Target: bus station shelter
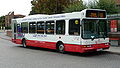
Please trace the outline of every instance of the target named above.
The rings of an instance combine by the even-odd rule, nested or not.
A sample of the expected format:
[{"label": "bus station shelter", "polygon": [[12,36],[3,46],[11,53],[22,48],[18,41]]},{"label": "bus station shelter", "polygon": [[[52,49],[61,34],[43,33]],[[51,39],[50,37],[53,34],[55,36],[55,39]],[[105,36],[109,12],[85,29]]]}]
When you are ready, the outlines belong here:
[{"label": "bus station shelter", "polygon": [[111,47],[112,46],[120,46],[120,14],[115,14],[113,15],[107,15],[108,19],[108,32],[110,40]]}]

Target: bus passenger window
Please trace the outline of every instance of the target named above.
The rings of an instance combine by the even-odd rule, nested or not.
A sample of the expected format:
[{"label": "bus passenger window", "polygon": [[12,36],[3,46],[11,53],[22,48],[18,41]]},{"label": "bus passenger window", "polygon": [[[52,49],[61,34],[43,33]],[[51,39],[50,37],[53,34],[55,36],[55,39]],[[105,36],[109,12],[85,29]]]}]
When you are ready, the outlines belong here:
[{"label": "bus passenger window", "polygon": [[54,26],[55,22],[53,21],[47,21],[46,23],[46,27],[45,28],[46,34],[54,34]]},{"label": "bus passenger window", "polygon": [[45,27],[44,23],[45,22],[37,22],[37,33],[44,34],[44,25]]},{"label": "bus passenger window", "polygon": [[21,28],[20,24],[17,24],[17,33],[21,33]]},{"label": "bus passenger window", "polygon": [[24,33],[28,33],[28,22],[23,22],[21,25],[21,29],[22,31],[20,32]]},{"label": "bus passenger window", "polygon": [[15,22],[14,24],[14,33],[16,33],[16,28],[17,24]]},{"label": "bus passenger window", "polygon": [[65,32],[65,20],[59,20],[57,21],[56,22],[56,34],[63,34],[64,36]]},{"label": "bus passenger window", "polygon": [[80,35],[80,19],[73,19],[69,20],[69,34],[72,35]]},{"label": "bus passenger window", "polygon": [[36,22],[30,22],[29,25],[29,33],[36,33]]}]

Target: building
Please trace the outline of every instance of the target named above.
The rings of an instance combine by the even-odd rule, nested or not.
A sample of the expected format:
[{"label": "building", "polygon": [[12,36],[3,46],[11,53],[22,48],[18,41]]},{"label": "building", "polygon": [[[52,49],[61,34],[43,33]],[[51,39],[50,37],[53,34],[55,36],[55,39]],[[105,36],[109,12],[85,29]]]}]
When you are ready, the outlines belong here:
[{"label": "building", "polygon": [[[108,19],[111,21],[109,21],[110,23],[110,32],[120,32],[120,13],[119,15],[120,11],[118,14],[108,15]],[[115,0],[117,4],[115,5],[118,6],[120,9],[120,0]]]},{"label": "building", "polygon": [[120,0],[116,0],[117,5],[120,9]]},{"label": "building", "polygon": [[9,12],[5,17],[5,27],[9,27],[11,23],[11,20],[17,18],[22,18],[26,16],[24,15],[20,15],[22,14],[15,15],[14,12]]},{"label": "building", "polygon": [[[112,46],[120,46],[120,11],[118,14],[108,15],[109,25],[109,33],[110,41]],[[115,5],[120,8],[120,0],[115,0],[117,4]]]}]

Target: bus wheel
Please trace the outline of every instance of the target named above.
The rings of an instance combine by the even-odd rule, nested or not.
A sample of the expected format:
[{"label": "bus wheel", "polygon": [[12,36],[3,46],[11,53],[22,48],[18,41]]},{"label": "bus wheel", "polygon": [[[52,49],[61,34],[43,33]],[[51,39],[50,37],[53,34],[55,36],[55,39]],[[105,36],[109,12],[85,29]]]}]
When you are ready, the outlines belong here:
[{"label": "bus wheel", "polygon": [[22,43],[23,47],[26,48],[26,40],[23,40]]},{"label": "bus wheel", "polygon": [[59,44],[58,45],[58,50],[59,52],[64,54],[65,53],[64,49],[65,49],[64,45],[61,43]]}]

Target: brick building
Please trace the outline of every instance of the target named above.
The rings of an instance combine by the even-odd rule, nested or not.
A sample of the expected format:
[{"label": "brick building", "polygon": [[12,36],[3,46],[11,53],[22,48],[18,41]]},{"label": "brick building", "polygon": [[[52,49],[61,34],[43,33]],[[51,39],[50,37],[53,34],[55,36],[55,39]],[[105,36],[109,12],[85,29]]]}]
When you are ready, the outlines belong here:
[{"label": "brick building", "polygon": [[15,15],[14,12],[9,12],[5,17],[5,27],[9,27],[11,23],[11,20],[17,18],[22,18],[26,16],[24,15],[19,15],[21,14]]}]

